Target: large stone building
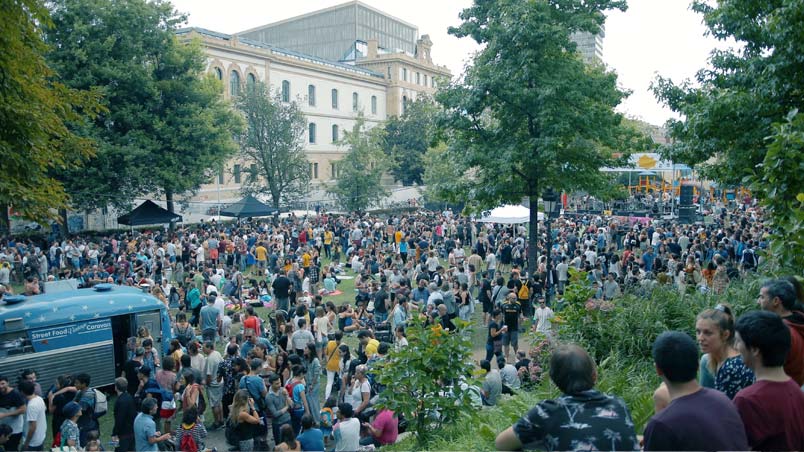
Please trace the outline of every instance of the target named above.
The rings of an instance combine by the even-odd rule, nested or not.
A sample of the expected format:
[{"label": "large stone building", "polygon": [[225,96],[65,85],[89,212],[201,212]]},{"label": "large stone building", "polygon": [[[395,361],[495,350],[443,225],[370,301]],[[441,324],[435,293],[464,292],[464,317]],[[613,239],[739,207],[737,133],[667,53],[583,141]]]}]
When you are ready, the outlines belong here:
[{"label": "large stone building", "polygon": [[[389,117],[403,113],[406,103],[422,95],[433,95],[439,83],[446,83],[452,75],[447,68],[433,63],[430,53],[433,44],[427,35],[419,36],[416,27],[357,1],[351,2],[231,35],[198,28],[181,29],[178,33],[181,38],[199,39],[207,55],[207,72],[222,80],[226,97],[237,95],[248,84],[258,80],[265,83],[285,101],[296,101],[308,120],[308,132],[305,137],[305,147],[309,161],[313,187],[337,178],[337,162],[347,151],[336,143],[345,131],[352,128],[360,111],[370,127],[379,125]],[[205,202],[226,202],[238,198],[245,170],[251,163],[235,158],[213,182],[202,187],[195,200]]]}]

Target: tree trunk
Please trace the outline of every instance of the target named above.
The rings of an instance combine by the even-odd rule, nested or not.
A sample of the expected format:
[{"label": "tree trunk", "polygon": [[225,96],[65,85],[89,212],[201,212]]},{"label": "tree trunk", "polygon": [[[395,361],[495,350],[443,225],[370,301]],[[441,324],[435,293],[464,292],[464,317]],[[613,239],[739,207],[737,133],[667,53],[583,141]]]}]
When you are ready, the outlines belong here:
[{"label": "tree trunk", "polygon": [[530,195],[529,198],[530,211],[529,216],[529,229],[528,242],[527,261],[528,275],[532,276],[536,274],[537,266],[537,253],[538,231],[538,195]]},{"label": "tree trunk", "polygon": [[0,204],[0,236],[10,235],[10,227],[9,208],[8,204],[2,203],[4,204]]},{"label": "tree trunk", "polygon": [[65,207],[64,209],[59,209],[59,214],[61,225],[60,230],[61,234],[59,235],[63,238],[65,238],[69,235],[68,212]]},{"label": "tree trunk", "polygon": [[[175,213],[174,193],[170,189],[166,189],[165,194],[167,209],[170,213]],[[169,222],[169,229],[172,233],[175,228],[175,222]]]}]

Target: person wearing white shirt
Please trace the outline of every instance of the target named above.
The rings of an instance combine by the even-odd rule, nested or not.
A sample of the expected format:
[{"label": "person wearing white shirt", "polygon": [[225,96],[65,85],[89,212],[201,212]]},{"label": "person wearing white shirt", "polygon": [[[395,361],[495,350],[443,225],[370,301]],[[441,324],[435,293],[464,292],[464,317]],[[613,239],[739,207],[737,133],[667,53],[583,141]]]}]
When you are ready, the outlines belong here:
[{"label": "person wearing white shirt", "polygon": [[35,384],[26,380],[20,383],[19,389],[22,394],[27,400],[25,431],[23,438],[22,450],[43,450],[43,444],[45,440],[47,429],[46,407],[42,397],[35,395]]},{"label": "person wearing white shirt", "polygon": [[535,311],[533,319],[535,323],[535,331],[549,336],[552,331],[551,319],[555,317],[553,310],[549,307],[546,306],[545,299],[539,299],[539,307]]},{"label": "person wearing white shirt", "polygon": [[558,291],[563,292],[567,282],[568,282],[568,272],[569,266],[566,261],[566,256],[562,256],[561,261],[556,267],[557,274],[558,278]]}]

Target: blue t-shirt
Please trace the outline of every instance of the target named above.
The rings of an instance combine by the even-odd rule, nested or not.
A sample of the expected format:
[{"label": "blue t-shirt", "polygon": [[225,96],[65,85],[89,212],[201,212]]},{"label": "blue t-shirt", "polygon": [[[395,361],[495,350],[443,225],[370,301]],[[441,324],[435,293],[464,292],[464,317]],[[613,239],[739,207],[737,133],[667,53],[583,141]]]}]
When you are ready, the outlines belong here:
[{"label": "blue t-shirt", "polygon": [[292,396],[293,406],[295,411],[304,410],[304,406],[302,401],[301,396],[305,391],[305,385],[302,383],[298,383],[293,387]]},{"label": "blue t-shirt", "polygon": [[135,419],[133,428],[135,440],[135,447],[137,452],[158,452],[158,447],[157,443],[149,444],[148,439],[156,435],[156,424],[151,416],[140,412]]},{"label": "blue t-shirt", "polygon": [[314,428],[312,428],[301,433],[296,437],[301,446],[302,451],[321,451],[325,450],[324,447],[323,434],[321,430]]},{"label": "blue t-shirt", "polygon": [[201,326],[202,331],[207,330],[213,330],[217,329],[217,320],[220,315],[220,311],[213,305],[209,304],[203,307],[200,312]]},{"label": "blue t-shirt", "polygon": [[239,389],[246,389],[249,393],[250,397],[256,400],[261,397],[266,388],[262,378],[258,376],[247,375],[242,377],[239,383]]}]

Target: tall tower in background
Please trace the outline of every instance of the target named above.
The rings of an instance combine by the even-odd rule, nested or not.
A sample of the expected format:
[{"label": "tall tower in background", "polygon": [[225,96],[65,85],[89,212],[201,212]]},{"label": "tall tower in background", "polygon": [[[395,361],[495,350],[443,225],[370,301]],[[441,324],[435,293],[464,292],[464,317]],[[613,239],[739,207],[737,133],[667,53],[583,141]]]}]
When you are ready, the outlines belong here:
[{"label": "tall tower in background", "polygon": [[585,32],[579,32],[571,34],[571,39],[578,45],[577,49],[581,54],[585,62],[588,63],[594,62],[603,63],[603,39],[605,36],[605,26],[601,26],[600,31],[596,34]]}]

